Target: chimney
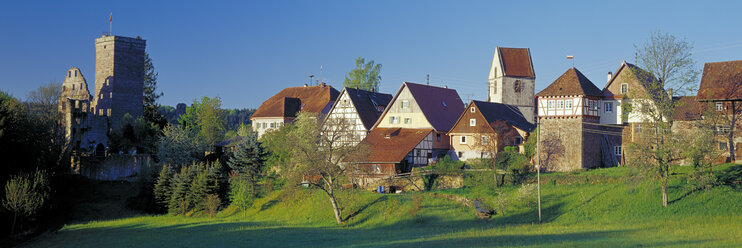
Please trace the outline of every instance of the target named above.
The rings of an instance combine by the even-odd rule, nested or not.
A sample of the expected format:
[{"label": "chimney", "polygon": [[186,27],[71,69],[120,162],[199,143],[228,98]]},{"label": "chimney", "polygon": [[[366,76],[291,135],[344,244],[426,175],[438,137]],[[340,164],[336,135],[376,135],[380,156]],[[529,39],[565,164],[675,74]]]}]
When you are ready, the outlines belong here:
[{"label": "chimney", "polygon": [[613,75],[612,72],[609,71],[607,75],[607,82],[611,82],[609,81],[611,80]]},{"label": "chimney", "polygon": [[304,84],[303,87],[308,87],[308,84]]},{"label": "chimney", "polygon": [[448,89],[447,85],[444,85],[444,88]]},{"label": "chimney", "polygon": [[326,85],[326,83],[322,82],[324,83],[320,83],[321,88],[322,87],[325,87]]}]

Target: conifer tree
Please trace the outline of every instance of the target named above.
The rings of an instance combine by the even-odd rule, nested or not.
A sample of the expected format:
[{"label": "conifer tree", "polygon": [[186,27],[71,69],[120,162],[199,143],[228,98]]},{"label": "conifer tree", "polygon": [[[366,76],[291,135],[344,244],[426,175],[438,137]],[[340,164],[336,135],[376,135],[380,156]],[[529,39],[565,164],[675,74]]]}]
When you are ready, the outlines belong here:
[{"label": "conifer tree", "polygon": [[163,165],[163,166],[160,172],[153,190],[154,195],[156,204],[159,210],[163,211],[167,209],[170,199],[172,193],[171,184],[172,174],[168,165]]},{"label": "conifer tree", "polygon": [[172,193],[170,199],[168,207],[168,213],[175,215],[184,214],[190,209],[190,205],[188,200],[187,193],[189,189],[191,178],[191,170],[187,165],[181,168],[181,172],[174,175],[171,180]]},{"label": "conifer tree", "polygon": [[210,193],[208,188],[209,182],[209,178],[206,169],[203,164],[197,164],[192,167],[191,171],[192,177],[189,188],[187,194],[188,201],[193,210],[199,211],[205,208],[204,202],[206,195]]},{"label": "conifer tree", "polygon": [[256,186],[265,167],[265,162],[268,154],[257,139],[257,134],[250,129],[237,146],[233,158],[228,161],[228,164],[230,168],[240,175],[238,176],[248,181],[249,193],[253,196],[257,195]]}]

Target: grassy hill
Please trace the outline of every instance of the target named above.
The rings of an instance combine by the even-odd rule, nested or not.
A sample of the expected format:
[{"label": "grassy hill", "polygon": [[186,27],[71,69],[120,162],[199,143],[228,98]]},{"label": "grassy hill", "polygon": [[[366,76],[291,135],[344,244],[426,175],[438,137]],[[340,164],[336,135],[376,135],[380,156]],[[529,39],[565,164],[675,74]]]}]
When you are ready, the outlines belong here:
[{"label": "grassy hill", "polygon": [[[23,245],[29,247],[204,247],[231,246],[272,247],[413,247],[432,246],[453,247],[504,246],[590,246],[697,246],[718,247],[742,246],[742,193],[727,186],[719,186],[706,190],[695,190],[684,178],[689,168],[673,168],[678,172],[671,181],[669,193],[672,203],[666,208],[661,207],[658,183],[638,179],[635,174],[625,168],[611,168],[572,173],[550,173],[542,176],[543,223],[538,223],[533,187],[513,186],[497,188],[473,187],[451,190],[380,195],[360,190],[347,190],[342,192],[340,198],[345,216],[352,215],[344,225],[336,226],[328,199],[318,190],[300,190],[290,195],[276,192],[257,201],[244,219],[242,212],[232,208],[225,209],[216,217],[149,216],[145,215],[100,221],[87,221],[67,225],[57,232],[44,235]],[[473,209],[450,198],[463,197],[470,199],[480,199],[497,210],[498,214],[489,220],[478,220]]]}]

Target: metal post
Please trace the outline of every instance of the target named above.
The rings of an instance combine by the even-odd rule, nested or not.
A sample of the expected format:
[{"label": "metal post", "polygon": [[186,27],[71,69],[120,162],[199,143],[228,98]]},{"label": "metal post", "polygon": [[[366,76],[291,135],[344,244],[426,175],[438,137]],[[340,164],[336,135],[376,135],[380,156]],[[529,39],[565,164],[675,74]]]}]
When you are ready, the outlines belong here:
[{"label": "metal post", "polygon": [[536,162],[537,174],[537,178],[538,200],[538,214],[539,222],[540,224],[542,220],[541,205],[541,198],[540,177],[540,140],[541,132],[542,132],[539,127],[540,121],[540,120],[537,115],[537,157]]}]

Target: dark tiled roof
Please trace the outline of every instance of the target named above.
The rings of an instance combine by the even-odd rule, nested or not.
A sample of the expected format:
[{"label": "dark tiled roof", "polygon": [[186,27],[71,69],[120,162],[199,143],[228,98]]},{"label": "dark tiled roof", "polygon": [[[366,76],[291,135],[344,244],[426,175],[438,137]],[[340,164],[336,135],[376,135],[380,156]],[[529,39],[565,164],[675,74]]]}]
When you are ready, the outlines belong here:
[{"label": "dark tiled roof", "polygon": [[443,132],[449,131],[453,126],[465,108],[465,107],[456,90],[452,89],[405,82],[404,85],[406,85],[426,118],[435,130]]},{"label": "dark tiled roof", "polygon": [[242,136],[236,136],[232,138],[215,144],[214,146],[217,147],[223,147],[234,146],[241,141],[244,137]]},{"label": "dark tiled roof", "polygon": [[528,48],[508,48],[498,47],[501,58],[504,74],[505,76],[524,77],[535,77],[535,72],[534,72],[531,60],[530,52]]},{"label": "dark tiled roof", "polygon": [[550,96],[559,96],[582,95],[600,97],[602,94],[600,89],[598,88],[578,70],[575,68],[570,68],[562,75],[550,85],[536,95],[537,97]]},{"label": "dark tiled roof", "polygon": [[376,162],[381,163],[397,163],[403,160],[407,154],[429,134],[433,129],[415,129],[393,128],[374,128],[360,143],[367,145],[371,151],[371,155],[363,162],[370,163]]},{"label": "dark tiled roof", "polygon": [[532,132],[536,128],[535,124],[528,122],[518,108],[514,106],[500,103],[477,101],[476,100],[472,102],[479,110],[485,118],[490,125],[492,125],[497,121],[504,121],[508,124],[527,132]]},{"label": "dark tiled roof", "polygon": [[691,121],[700,119],[703,111],[702,105],[696,100],[696,96],[683,96],[681,97],[674,97],[675,109],[672,118],[676,121]]},{"label": "dark tiled roof", "polygon": [[[344,88],[352,102],[366,130],[370,130],[381,115],[386,107],[387,107],[393,96],[391,94],[387,94],[362,90],[353,88]],[[384,106],[380,112],[378,106]]]},{"label": "dark tiled roof", "polygon": [[251,119],[257,117],[295,117],[298,112],[301,111],[326,114],[332,104],[337,98],[339,94],[337,90],[330,86],[323,86],[293,87],[284,89],[264,102],[260,106],[251,117]]},{"label": "dark tiled roof", "polygon": [[742,99],[742,60],[732,61],[708,63],[704,65],[703,73],[699,89],[697,96],[699,100],[737,100]]}]

